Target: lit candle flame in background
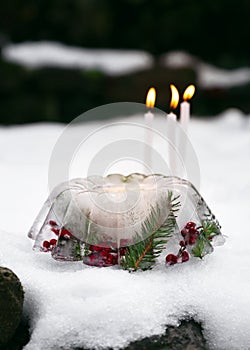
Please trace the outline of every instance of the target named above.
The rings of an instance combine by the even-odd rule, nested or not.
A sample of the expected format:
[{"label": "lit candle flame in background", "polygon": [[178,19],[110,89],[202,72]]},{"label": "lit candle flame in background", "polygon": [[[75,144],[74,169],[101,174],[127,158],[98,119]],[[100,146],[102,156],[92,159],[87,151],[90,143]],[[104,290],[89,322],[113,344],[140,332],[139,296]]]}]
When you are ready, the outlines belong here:
[{"label": "lit candle flame in background", "polygon": [[151,87],[148,91],[146,99],[146,106],[149,108],[153,108],[155,104],[156,96],[156,89],[153,87]]},{"label": "lit candle flame in background", "polygon": [[193,85],[189,85],[184,92],[183,96],[183,100],[185,101],[190,100],[193,96],[195,92],[195,86]]},{"label": "lit candle flame in background", "polygon": [[170,86],[172,97],[171,96],[170,108],[171,108],[175,109],[178,105],[179,99],[179,93],[176,87],[172,84]]}]

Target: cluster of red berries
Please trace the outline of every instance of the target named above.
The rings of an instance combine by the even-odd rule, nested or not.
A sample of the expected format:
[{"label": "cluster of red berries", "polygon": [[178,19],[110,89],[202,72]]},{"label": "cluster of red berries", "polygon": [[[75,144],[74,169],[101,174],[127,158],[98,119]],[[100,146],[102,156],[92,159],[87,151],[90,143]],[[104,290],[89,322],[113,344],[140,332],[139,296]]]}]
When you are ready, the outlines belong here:
[{"label": "cluster of red berries", "polygon": [[[107,245],[107,242],[100,242],[99,245],[91,245],[87,248],[90,252],[88,255],[83,257],[83,262],[88,265],[100,267],[107,267],[115,265],[119,264],[118,263],[118,256],[123,257],[121,256],[125,256],[127,249],[126,247],[122,247],[118,249],[117,248],[116,244],[112,243],[109,245]],[[120,241],[120,244],[124,244],[122,245],[128,244],[128,241],[124,239]]]},{"label": "cluster of red berries", "polygon": [[169,265],[173,265],[177,263],[181,263],[185,262],[189,260],[189,254],[186,250],[187,245],[193,245],[195,244],[199,234],[199,230],[196,228],[196,224],[193,222],[188,222],[185,226],[181,231],[181,234],[183,238],[184,239],[179,242],[180,247],[179,251],[177,255],[173,254],[168,254],[166,257],[166,263]]},{"label": "cluster of red berries", "polygon": [[43,251],[48,252],[48,251],[52,251],[55,248],[57,241],[56,239],[52,239],[49,241],[45,240],[44,242],[43,240]]},{"label": "cluster of red berries", "polygon": [[[60,236],[60,238],[67,240],[73,237],[73,236],[70,231],[69,231],[63,227],[61,229],[55,221],[50,220],[49,223],[49,224],[51,227],[51,231],[58,236]],[[47,240],[43,241],[42,248],[43,251],[45,252],[52,251],[55,247],[57,243],[57,239],[52,239],[49,241]]]},{"label": "cluster of red berries", "polygon": [[193,245],[195,244],[199,234],[198,228],[197,230],[196,225],[194,222],[188,222],[185,226],[181,231],[181,235],[183,236],[184,240],[185,241],[181,241],[180,244],[181,246],[181,242],[183,246],[189,245]]},{"label": "cluster of red berries", "polygon": [[60,234],[60,238],[69,239],[73,237],[72,233],[63,227],[61,229],[56,222],[51,220],[50,222],[49,220],[49,224],[51,227],[51,231],[57,235],[58,237]]},{"label": "cluster of red berries", "polygon": [[90,245],[88,249],[89,249],[90,253],[86,256],[83,257],[83,262],[88,265],[101,267],[105,267],[112,266],[118,264],[118,255],[117,250],[112,250],[112,248],[108,246],[104,246]]}]

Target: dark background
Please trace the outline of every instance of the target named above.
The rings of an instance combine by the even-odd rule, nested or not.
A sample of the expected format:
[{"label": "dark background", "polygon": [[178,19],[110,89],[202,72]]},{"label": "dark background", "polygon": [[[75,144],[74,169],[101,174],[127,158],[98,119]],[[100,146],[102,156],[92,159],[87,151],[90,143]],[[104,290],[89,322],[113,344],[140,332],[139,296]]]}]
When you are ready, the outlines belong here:
[{"label": "dark background", "polygon": [[198,85],[193,103],[193,113],[200,116],[215,115],[228,108],[239,108],[245,114],[250,113],[250,84],[228,88],[215,88],[203,89],[198,83],[195,68],[189,66],[178,69],[170,69],[162,64],[161,55],[174,50],[183,50],[208,63],[227,69],[232,69],[250,66],[249,24],[250,8],[250,0],[233,1],[181,0],[118,0],[103,1],[91,0],[9,0],[1,2],[0,27],[0,41],[2,48],[9,43],[35,42],[43,40],[60,42],[72,46],[88,48],[135,49],[144,50],[154,55],[155,63],[153,68],[125,75],[113,77],[97,70],[69,69],[50,67],[35,69],[28,69],[0,58],[0,123],[5,124],[44,121],[53,121],[68,122],[84,111],[102,104],[123,101],[144,102],[146,89],[152,85],[156,86],[159,92],[156,106],[165,110],[169,97],[169,84],[174,83],[182,90],[190,83]]}]

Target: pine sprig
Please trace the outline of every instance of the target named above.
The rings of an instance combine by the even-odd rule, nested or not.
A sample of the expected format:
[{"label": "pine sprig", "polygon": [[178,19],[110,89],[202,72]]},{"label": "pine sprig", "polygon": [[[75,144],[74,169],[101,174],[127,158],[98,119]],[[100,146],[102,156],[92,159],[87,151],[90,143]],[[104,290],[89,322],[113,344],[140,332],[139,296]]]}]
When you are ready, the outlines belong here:
[{"label": "pine sprig", "polygon": [[[132,271],[139,269],[146,270],[151,269],[164,249],[167,242],[174,232],[176,224],[176,212],[179,210],[180,204],[178,200],[179,197],[173,197],[173,193],[169,190],[167,205],[169,210],[169,214],[163,225],[158,225],[161,217],[161,209],[158,204],[155,209],[153,206],[149,215],[142,225],[141,230],[141,234],[136,233],[134,240],[136,245],[129,246],[124,257],[122,258],[121,263],[124,269]],[[143,240],[141,239],[146,236],[147,238]]]}]

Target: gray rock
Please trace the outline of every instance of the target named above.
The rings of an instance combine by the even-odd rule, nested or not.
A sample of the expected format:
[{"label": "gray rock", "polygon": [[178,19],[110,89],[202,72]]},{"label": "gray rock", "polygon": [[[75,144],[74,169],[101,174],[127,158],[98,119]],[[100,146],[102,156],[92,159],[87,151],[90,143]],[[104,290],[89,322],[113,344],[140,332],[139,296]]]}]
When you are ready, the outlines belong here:
[{"label": "gray rock", "polygon": [[208,349],[206,342],[202,334],[202,330],[200,325],[193,320],[187,321],[182,321],[179,327],[174,327],[172,326],[167,328],[165,333],[161,336],[154,336],[142,339],[141,341],[137,341],[129,345],[125,350],[203,350]]},{"label": "gray rock", "polygon": [[22,316],[24,295],[23,289],[20,281],[16,275],[9,269],[4,267],[0,267],[0,346],[2,346],[8,342],[13,336],[20,322]]},{"label": "gray rock", "polygon": [[[156,336],[148,337],[138,341],[132,343],[127,347],[123,350],[208,350],[208,347],[204,338],[202,334],[202,328],[200,324],[191,319],[192,320],[188,320],[182,321],[179,327],[168,327],[165,332],[162,336]],[[75,350],[91,350],[84,348],[75,348]],[[111,350],[110,348],[105,350]]]}]

